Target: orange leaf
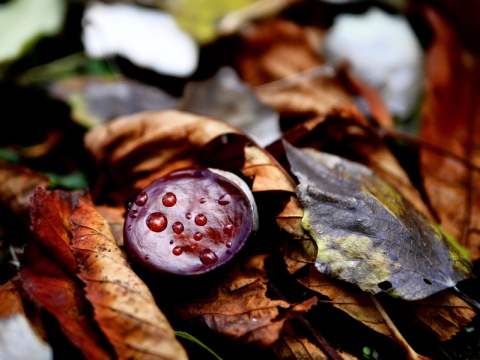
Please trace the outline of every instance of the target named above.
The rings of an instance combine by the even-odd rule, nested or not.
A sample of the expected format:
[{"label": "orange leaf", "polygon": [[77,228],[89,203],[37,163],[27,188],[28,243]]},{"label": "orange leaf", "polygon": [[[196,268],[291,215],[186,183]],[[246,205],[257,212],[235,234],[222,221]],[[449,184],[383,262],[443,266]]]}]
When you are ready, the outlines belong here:
[{"label": "orange leaf", "polygon": [[80,267],[80,272],[78,276],[86,285],[86,296],[93,306],[95,319],[106,336],[113,346],[119,358],[126,359],[131,358],[154,359],[186,359],[187,355],[176,339],[173,331],[166,318],[157,306],[153,297],[146,285],[132,270],[125,256],[116,243],[107,222],[95,209],[90,200],[80,198],[78,206],[70,218],[73,228],[73,238],[71,247]]},{"label": "orange leaf", "polygon": [[433,152],[431,146],[421,148],[421,169],[427,194],[432,205],[436,210],[441,224],[447,232],[451,233],[461,244],[471,251],[472,261],[480,259],[480,156],[478,150],[480,139],[480,105],[478,101],[480,82],[480,57],[463,46],[461,41],[457,36],[456,30],[441,15],[431,8],[426,8],[425,13],[426,18],[433,28],[434,40],[427,52],[426,62],[427,74],[427,90],[422,114],[421,139],[438,149]]},{"label": "orange leaf", "polygon": [[56,318],[66,336],[83,354],[86,358],[95,359],[107,359],[111,358],[95,323],[87,316],[91,310],[86,301],[80,285],[66,274],[52,259],[41,252],[36,243],[31,243],[26,246],[20,276],[22,286],[26,293]]}]

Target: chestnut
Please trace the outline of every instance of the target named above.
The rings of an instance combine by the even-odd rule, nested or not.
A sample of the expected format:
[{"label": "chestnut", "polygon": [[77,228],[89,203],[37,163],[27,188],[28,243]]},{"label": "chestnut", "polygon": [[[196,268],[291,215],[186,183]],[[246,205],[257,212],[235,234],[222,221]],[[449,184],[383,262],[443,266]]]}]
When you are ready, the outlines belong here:
[{"label": "chestnut", "polygon": [[153,182],[137,195],[127,214],[124,226],[124,243],[127,254],[134,262],[156,272],[179,275],[198,275],[207,273],[225,264],[242,249],[246,242],[258,229],[258,213],[254,198],[247,184],[235,174],[222,170],[196,166],[175,171]]}]

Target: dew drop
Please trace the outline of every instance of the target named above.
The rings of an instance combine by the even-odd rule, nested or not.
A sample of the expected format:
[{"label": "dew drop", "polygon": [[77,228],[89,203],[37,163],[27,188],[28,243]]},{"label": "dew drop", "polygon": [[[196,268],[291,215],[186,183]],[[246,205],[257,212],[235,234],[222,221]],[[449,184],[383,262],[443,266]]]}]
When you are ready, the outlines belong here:
[{"label": "dew drop", "polygon": [[144,257],[145,261],[147,261],[151,258],[147,255]]},{"label": "dew drop", "polygon": [[174,242],[174,241],[175,240],[170,240],[169,244],[170,243],[172,246]]},{"label": "dew drop", "polygon": [[205,215],[201,214],[198,214],[195,218],[195,224],[199,226],[203,226],[207,223],[207,219]]},{"label": "dew drop", "polygon": [[224,234],[228,235],[232,234],[234,227],[232,224],[227,224],[223,226],[223,230]]},{"label": "dew drop", "polygon": [[230,241],[226,241],[225,245],[227,248],[231,248],[232,246],[232,242]]},{"label": "dew drop", "polygon": [[212,250],[207,248],[201,251],[199,256],[202,263],[206,265],[209,265],[214,263],[218,261],[218,257]]},{"label": "dew drop", "polygon": [[206,198],[202,198],[198,200],[200,201],[199,202],[202,204],[204,204],[206,202]]},{"label": "dew drop", "polygon": [[159,212],[154,212],[149,215],[146,220],[146,224],[148,228],[152,231],[156,232],[160,232],[164,230],[167,227],[168,223],[167,219],[164,214],[163,214]]},{"label": "dew drop", "polygon": [[192,214],[190,213],[186,213],[185,216],[187,220],[188,218],[188,220],[192,218]]},{"label": "dew drop", "polygon": [[183,252],[182,248],[179,246],[177,246],[172,249],[172,251],[173,255],[178,256],[182,254]]},{"label": "dew drop", "polygon": [[182,223],[180,222],[176,222],[172,225],[172,229],[176,234],[180,234],[184,231],[184,227]]},{"label": "dew drop", "polygon": [[195,232],[193,236],[194,240],[199,241],[203,238],[203,234],[199,232]]},{"label": "dew drop", "polygon": [[171,192],[168,192],[163,196],[162,201],[163,205],[167,207],[171,207],[175,205],[177,201],[176,195],[175,194]]},{"label": "dew drop", "polygon": [[146,192],[144,191],[143,191],[139,193],[135,201],[135,204],[138,206],[143,206],[147,203],[148,199],[148,196]]},{"label": "dew drop", "polygon": [[129,217],[132,218],[132,219],[137,217],[138,215],[138,211],[136,210],[131,210],[129,214]]},{"label": "dew drop", "polygon": [[231,201],[232,200],[230,195],[229,194],[225,194],[221,196],[218,201],[219,205],[220,205],[224,206],[229,204]]},{"label": "dew drop", "polygon": [[128,231],[131,231],[132,229],[132,225],[129,225],[127,228]]}]

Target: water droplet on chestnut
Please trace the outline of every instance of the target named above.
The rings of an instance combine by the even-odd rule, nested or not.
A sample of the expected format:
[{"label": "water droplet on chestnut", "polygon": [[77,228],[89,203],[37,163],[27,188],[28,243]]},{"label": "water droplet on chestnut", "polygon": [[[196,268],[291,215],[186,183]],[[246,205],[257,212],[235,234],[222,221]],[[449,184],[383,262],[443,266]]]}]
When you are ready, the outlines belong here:
[{"label": "water droplet on chestnut", "polygon": [[195,218],[195,224],[199,226],[203,226],[207,224],[207,217],[203,214],[198,214]]},{"label": "water droplet on chestnut", "polygon": [[194,240],[198,241],[202,240],[203,236],[203,234],[199,232],[195,232],[193,236]]},{"label": "water droplet on chestnut", "polygon": [[163,196],[162,201],[163,205],[167,207],[172,207],[177,204],[177,199],[175,194],[171,192],[168,192]]},{"label": "water droplet on chestnut", "polygon": [[206,199],[204,198],[200,198],[199,202],[200,204],[204,204],[206,201]]},{"label": "water droplet on chestnut", "polygon": [[176,234],[180,234],[184,231],[184,227],[182,223],[180,222],[176,222],[172,225],[172,229]]},{"label": "water droplet on chestnut", "polygon": [[185,214],[186,219],[190,220],[192,218],[192,214],[188,212],[188,213]]},{"label": "water droplet on chestnut", "polygon": [[178,256],[179,256],[183,253],[183,249],[181,247],[177,246],[172,249],[172,251],[173,255]]},{"label": "water droplet on chestnut", "polygon": [[148,228],[152,231],[157,232],[161,232],[166,229],[168,223],[167,219],[163,213],[158,212],[154,212],[149,215],[146,220],[146,224]]},{"label": "water droplet on chestnut", "polygon": [[232,234],[234,227],[232,224],[225,224],[223,227],[223,233],[227,235],[228,235]]},{"label": "water droplet on chestnut", "polygon": [[145,191],[141,191],[143,192],[140,192],[135,200],[135,204],[138,206],[143,206],[147,203],[148,199],[148,196],[146,192]]},{"label": "water droplet on chestnut", "polygon": [[229,239],[228,241],[226,241],[225,245],[227,248],[231,248],[232,247],[232,243]]},{"label": "water droplet on chestnut", "polygon": [[133,219],[137,217],[138,215],[138,211],[136,210],[131,210],[129,213],[129,217]]},{"label": "water droplet on chestnut", "polygon": [[212,250],[207,248],[201,251],[199,257],[201,262],[206,265],[210,265],[216,263],[218,260],[218,256]]}]

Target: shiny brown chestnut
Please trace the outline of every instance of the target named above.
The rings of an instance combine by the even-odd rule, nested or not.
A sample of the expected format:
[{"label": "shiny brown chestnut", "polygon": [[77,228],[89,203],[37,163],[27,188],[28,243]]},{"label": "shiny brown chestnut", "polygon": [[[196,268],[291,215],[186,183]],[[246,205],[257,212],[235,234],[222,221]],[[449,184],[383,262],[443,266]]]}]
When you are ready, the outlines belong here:
[{"label": "shiny brown chestnut", "polygon": [[254,198],[247,184],[239,177],[233,173],[217,169],[198,167],[192,167],[173,172],[155,181],[139,193],[129,210],[124,225],[124,236],[125,250],[134,262],[151,270],[158,272],[179,275],[198,275],[207,273],[225,264],[241,250],[247,241],[258,229],[258,213]]}]

